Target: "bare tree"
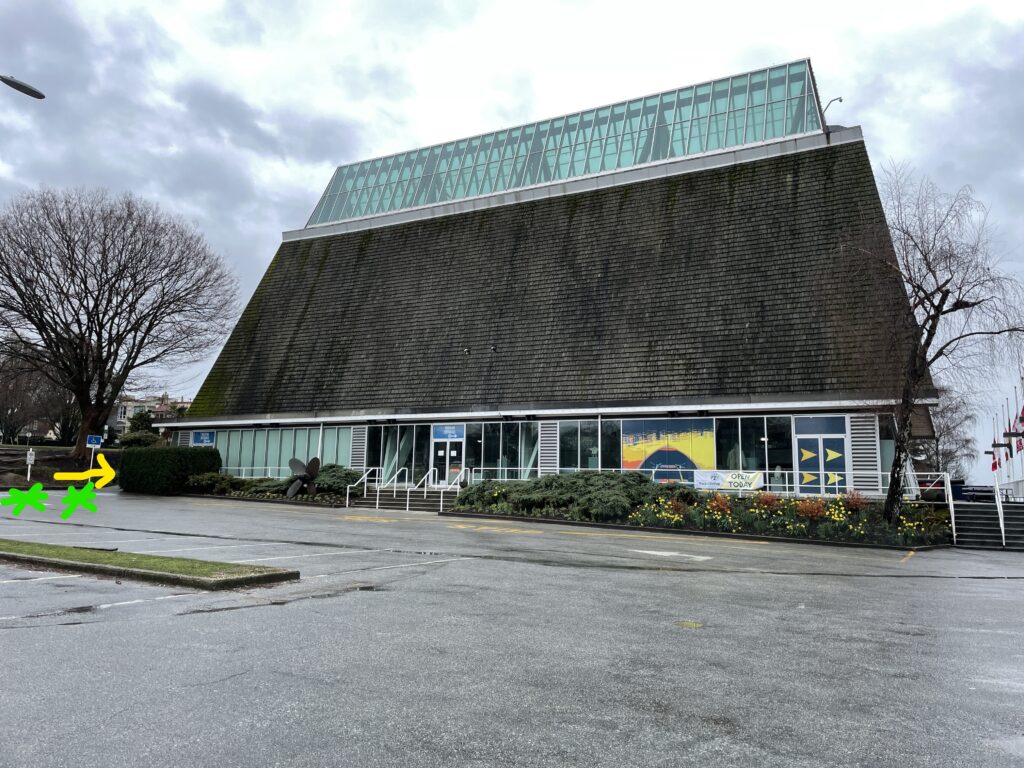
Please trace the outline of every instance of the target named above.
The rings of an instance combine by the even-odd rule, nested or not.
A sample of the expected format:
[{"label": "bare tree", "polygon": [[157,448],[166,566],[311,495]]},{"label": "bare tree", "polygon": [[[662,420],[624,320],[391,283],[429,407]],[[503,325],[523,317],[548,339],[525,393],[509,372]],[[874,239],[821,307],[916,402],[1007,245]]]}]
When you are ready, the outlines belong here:
[{"label": "bare tree", "polygon": [[104,191],[40,191],[18,196],[0,216],[0,351],[19,359],[73,395],[83,418],[73,456],[86,456],[85,436],[100,431],[127,379],[138,369],[159,364],[164,367],[200,359],[222,340],[236,312],[236,280],[194,227],[129,194],[114,198]]},{"label": "bare tree", "polygon": [[934,439],[920,439],[914,449],[914,453],[921,456],[935,471],[948,473],[951,477],[962,478],[967,475],[978,454],[973,430],[978,418],[970,398],[949,388],[940,388],[938,402],[930,411],[934,430]]},{"label": "bare tree", "polygon": [[892,165],[884,172],[880,188],[888,226],[888,237],[868,239],[867,256],[877,258],[899,273],[909,301],[909,312],[897,312],[894,339],[906,356],[898,374],[895,412],[895,448],[885,509],[887,518],[893,523],[898,517],[911,441],[911,416],[924,388],[930,388],[933,376],[951,382],[992,368],[1012,356],[1012,341],[1024,332],[1024,289],[1016,278],[1001,271],[991,242],[986,210],[967,185],[950,195],[926,178],[918,180],[906,165]]}]

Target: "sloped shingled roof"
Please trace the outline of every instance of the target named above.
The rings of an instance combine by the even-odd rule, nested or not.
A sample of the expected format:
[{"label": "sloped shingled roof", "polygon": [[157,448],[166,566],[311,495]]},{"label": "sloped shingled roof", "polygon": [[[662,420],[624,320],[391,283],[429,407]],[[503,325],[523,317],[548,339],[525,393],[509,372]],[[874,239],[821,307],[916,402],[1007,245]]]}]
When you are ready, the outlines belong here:
[{"label": "sloped shingled roof", "polygon": [[907,304],[898,283],[839,245],[852,231],[884,221],[866,150],[860,141],[722,168],[353,233],[283,243],[190,409],[190,416],[375,413],[657,403],[734,402],[890,396],[879,384],[895,364],[890,318]]}]

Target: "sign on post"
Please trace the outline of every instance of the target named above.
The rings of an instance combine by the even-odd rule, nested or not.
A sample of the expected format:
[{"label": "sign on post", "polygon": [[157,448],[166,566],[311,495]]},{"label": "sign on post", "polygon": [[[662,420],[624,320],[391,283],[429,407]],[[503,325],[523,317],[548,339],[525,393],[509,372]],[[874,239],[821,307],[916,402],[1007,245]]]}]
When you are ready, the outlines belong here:
[{"label": "sign on post", "polygon": [[91,448],[90,465],[90,470],[92,470],[95,456],[96,448],[102,447],[103,439],[102,435],[91,435],[87,435],[87,446]]},{"label": "sign on post", "polygon": [[33,450],[29,449],[26,456],[27,472],[27,478],[26,478],[29,483],[31,482],[31,468],[35,461],[35,453]]},{"label": "sign on post", "polygon": [[215,444],[215,431],[191,431],[190,447],[213,447]]}]

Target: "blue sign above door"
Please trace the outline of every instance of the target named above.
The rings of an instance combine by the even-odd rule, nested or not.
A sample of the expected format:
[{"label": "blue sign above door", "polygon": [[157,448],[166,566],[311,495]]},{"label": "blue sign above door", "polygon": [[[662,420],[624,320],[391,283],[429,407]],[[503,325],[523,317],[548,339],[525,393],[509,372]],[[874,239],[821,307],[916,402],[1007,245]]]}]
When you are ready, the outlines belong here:
[{"label": "blue sign above door", "polygon": [[454,425],[448,424],[438,425],[434,424],[432,430],[432,435],[434,440],[463,440],[465,437],[465,424],[459,424]]}]

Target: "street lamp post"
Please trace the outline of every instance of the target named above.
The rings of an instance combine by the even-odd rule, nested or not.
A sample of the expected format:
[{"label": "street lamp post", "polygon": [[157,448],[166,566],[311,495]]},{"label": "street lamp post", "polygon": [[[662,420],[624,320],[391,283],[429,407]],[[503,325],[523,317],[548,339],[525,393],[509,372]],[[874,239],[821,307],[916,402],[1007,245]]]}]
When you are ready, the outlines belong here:
[{"label": "street lamp post", "polygon": [[44,99],[45,95],[41,91],[34,87],[9,75],[0,75],[0,82],[22,93],[37,99]]}]

